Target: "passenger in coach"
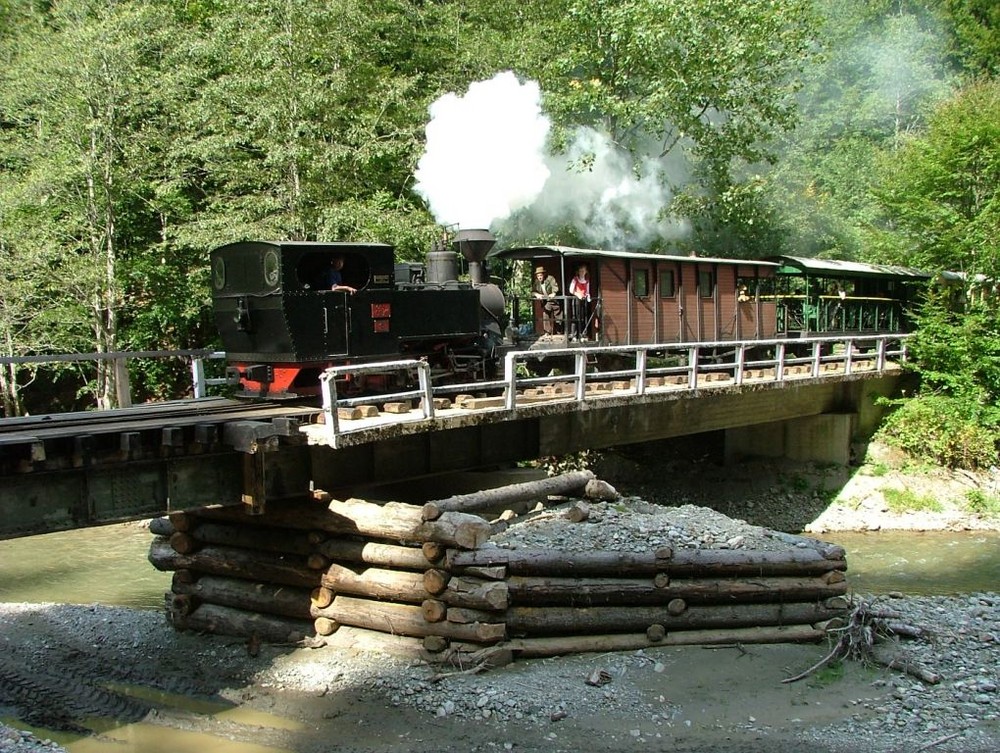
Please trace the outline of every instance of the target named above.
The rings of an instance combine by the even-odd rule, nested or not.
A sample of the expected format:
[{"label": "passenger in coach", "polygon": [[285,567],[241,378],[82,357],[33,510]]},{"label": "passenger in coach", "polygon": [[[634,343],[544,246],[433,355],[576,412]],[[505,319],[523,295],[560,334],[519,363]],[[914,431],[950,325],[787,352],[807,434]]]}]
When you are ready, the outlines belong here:
[{"label": "passenger in coach", "polygon": [[576,341],[587,337],[586,328],[589,304],[591,297],[589,274],[587,265],[582,264],[577,268],[577,272],[570,282],[568,289],[571,296],[571,321],[570,338]]},{"label": "passenger in coach", "polygon": [[545,334],[552,335],[555,331],[556,325],[562,323],[562,307],[558,298],[559,292],[559,284],[553,275],[546,275],[544,267],[539,266],[535,270],[534,280],[532,286],[532,294],[535,299],[543,300],[542,308],[543,326]]}]

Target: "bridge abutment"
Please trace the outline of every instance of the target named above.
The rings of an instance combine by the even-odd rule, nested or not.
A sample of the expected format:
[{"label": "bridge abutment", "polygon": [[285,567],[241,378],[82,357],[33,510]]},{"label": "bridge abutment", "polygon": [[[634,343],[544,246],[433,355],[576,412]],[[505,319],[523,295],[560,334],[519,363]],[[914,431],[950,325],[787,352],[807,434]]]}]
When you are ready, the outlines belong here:
[{"label": "bridge abutment", "polygon": [[840,385],[839,408],[822,413],[751,425],[726,428],[725,433],[724,459],[727,464],[749,457],[787,458],[796,461],[843,465],[851,463],[852,444],[869,439],[878,427],[886,410],[879,399],[892,396],[898,387],[898,377],[844,383]]}]

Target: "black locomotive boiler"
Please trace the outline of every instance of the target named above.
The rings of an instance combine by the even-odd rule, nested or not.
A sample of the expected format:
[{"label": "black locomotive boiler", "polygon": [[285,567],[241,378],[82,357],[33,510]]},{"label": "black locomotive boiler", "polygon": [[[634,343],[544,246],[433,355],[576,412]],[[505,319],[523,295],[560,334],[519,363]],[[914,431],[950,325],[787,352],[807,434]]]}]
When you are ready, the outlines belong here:
[{"label": "black locomotive boiler", "polygon": [[[239,242],[216,248],[211,254],[214,316],[228,358],[230,380],[239,382],[242,396],[277,398],[317,395],[321,371],[330,365],[373,362],[403,358],[427,359],[436,381],[469,381],[492,377],[502,339],[505,301],[499,288],[487,282],[483,262],[494,241],[487,231],[460,231],[450,249],[440,247],[429,253],[427,265],[395,264],[393,246],[378,243],[260,242]],[[343,384],[338,389],[344,393],[387,390],[399,385],[384,383],[393,377],[386,375]],[[459,253],[466,259],[471,282],[458,282]],[[331,267],[335,267],[343,285],[335,289],[329,284]]]}]

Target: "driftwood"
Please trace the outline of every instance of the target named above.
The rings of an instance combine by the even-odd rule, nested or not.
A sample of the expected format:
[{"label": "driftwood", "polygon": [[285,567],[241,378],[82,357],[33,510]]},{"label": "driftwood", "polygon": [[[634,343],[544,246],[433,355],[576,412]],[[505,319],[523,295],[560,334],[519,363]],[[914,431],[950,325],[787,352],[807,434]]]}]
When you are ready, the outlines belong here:
[{"label": "driftwood", "polygon": [[588,482],[594,479],[594,474],[589,471],[577,471],[549,478],[470,493],[429,502],[423,506],[422,515],[425,520],[437,520],[444,512],[460,512],[471,513],[492,510],[501,510],[514,504],[539,499],[544,499],[550,495],[582,495]]},{"label": "driftwood", "polygon": [[302,619],[310,619],[310,594],[308,589],[279,585],[252,582],[216,576],[205,575],[192,584],[173,582],[172,589],[174,593],[192,596],[200,603],[210,603],[237,608],[246,611],[258,612]]},{"label": "driftwood", "polygon": [[805,601],[825,598],[846,593],[847,583],[838,571],[839,580],[829,584],[825,577],[782,578],[774,577],[730,579],[673,579],[668,585],[658,586],[655,579],[599,578],[569,578],[514,576],[507,579],[511,603],[515,605],[569,605],[573,606],[642,605],[665,604],[678,597],[690,603],[777,602]]},{"label": "driftwood", "polygon": [[206,574],[217,575],[253,581],[312,588],[320,584],[320,573],[308,569],[303,558],[293,555],[282,556],[268,552],[254,552],[242,549],[207,546],[195,553],[186,555],[176,552],[164,538],[157,538],[151,545],[148,558],[155,568],[162,571],[188,569]]},{"label": "driftwood", "polygon": [[328,617],[341,624],[367,628],[396,635],[406,635],[416,637],[435,635],[447,638],[484,643],[494,643],[505,638],[504,624],[491,623],[455,624],[445,622],[430,623],[425,620],[420,606],[413,606],[338,595],[328,608],[312,608],[313,617]]},{"label": "driftwood", "polygon": [[711,576],[775,576],[818,575],[834,570],[846,570],[845,559],[831,559],[814,549],[794,549],[782,552],[746,550],[678,550],[662,549],[655,552],[636,553],[601,551],[575,552],[536,548],[508,549],[491,548],[472,551],[449,551],[446,559],[448,569],[472,566],[505,565],[512,575],[573,576],[599,576],[654,575],[659,572],[680,576],[706,577]]},{"label": "driftwood", "polygon": [[839,633],[839,638],[831,650],[815,664],[797,675],[784,679],[782,683],[791,683],[805,678],[831,663],[845,657],[866,663],[874,663],[889,668],[901,670],[929,684],[937,684],[941,679],[940,675],[907,658],[896,650],[888,650],[877,644],[893,635],[906,634],[922,636],[926,633],[919,627],[895,624],[892,628],[883,621],[885,614],[894,619],[900,616],[894,612],[882,612],[866,602],[860,601],[851,611],[844,626],[830,631]]},{"label": "driftwood", "polygon": [[652,647],[674,645],[706,645],[797,642],[814,642],[822,639],[824,632],[807,625],[752,627],[708,630],[697,630],[669,633],[661,640],[651,641],[645,633],[625,634],[603,634],[513,639],[503,644],[517,655],[526,658],[540,658],[575,653],[639,650]]},{"label": "driftwood", "polygon": [[201,605],[189,614],[180,614],[171,610],[169,616],[172,624],[178,629],[199,631],[257,639],[275,643],[294,643],[302,640],[312,632],[313,624],[308,621],[285,618],[244,611],[230,607],[206,603]]}]

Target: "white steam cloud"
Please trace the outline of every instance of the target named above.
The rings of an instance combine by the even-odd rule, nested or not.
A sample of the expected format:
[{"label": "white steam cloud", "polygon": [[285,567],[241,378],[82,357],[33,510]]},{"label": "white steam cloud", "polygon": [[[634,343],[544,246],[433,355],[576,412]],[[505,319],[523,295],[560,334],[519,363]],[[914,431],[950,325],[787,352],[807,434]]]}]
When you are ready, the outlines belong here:
[{"label": "white steam cloud", "polygon": [[[586,244],[607,249],[642,249],[659,239],[674,239],[684,236],[689,230],[686,223],[666,217],[664,212],[673,197],[667,178],[668,163],[658,156],[633,155],[617,146],[608,135],[590,128],[579,128],[565,154],[548,158],[551,175],[539,197],[521,220],[521,232],[543,233],[555,227],[571,225]],[[688,173],[681,160],[672,160],[677,164],[668,171],[674,182]]]},{"label": "white steam cloud", "polygon": [[435,101],[430,109],[431,120],[426,129],[426,151],[418,163],[415,188],[427,201],[436,219],[443,224],[456,224],[466,228],[489,228],[491,224],[530,204],[540,192],[549,174],[543,158],[550,122],[541,112],[539,85],[532,81],[521,84],[512,72],[506,71],[488,81],[473,83],[464,97],[449,93]]},{"label": "white steam cloud", "polygon": [[[509,70],[488,81],[472,84],[464,97],[449,93],[433,103],[426,132],[426,150],[416,169],[416,191],[424,197],[438,222],[468,228],[498,228],[525,243],[572,226],[584,244],[608,249],[641,249],[658,239],[675,239],[689,232],[685,223],[663,218],[672,197],[667,178],[668,163],[651,148],[650,156],[634,155],[615,145],[608,135],[589,128],[579,128],[565,154],[547,155],[545,149],[551,123],[541,110],[539,85],[532,81],[522,83]],[[676,159],[669,167],[673,184],[687,174],[686,166]]]}]

